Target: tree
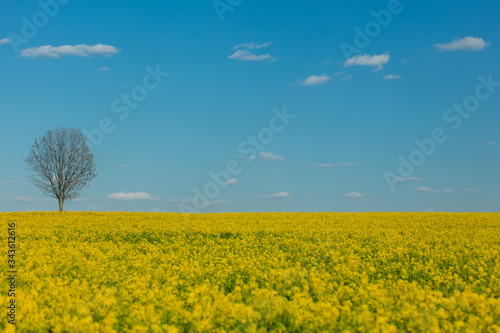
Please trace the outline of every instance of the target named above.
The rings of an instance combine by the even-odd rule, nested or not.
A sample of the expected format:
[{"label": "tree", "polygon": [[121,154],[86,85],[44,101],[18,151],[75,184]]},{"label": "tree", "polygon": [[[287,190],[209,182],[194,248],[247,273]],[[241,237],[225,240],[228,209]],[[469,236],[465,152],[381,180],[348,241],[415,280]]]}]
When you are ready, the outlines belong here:
[{"label": "tree", "polygon": [[46,131],[45,135],[35,140],[28,157],[24,159],[30,172],[29,176],[32,180],[35,186],[39,188],[45,195],[57,199],[59,203],[59,211],[62,212],[64,201],[74,199],[78,197],[81,190],[88,185],[91,180],[97,176],[93,153],[87,143],[86,138],[80,130],[73,129],[65,127],[58,127],[53,130]]}]

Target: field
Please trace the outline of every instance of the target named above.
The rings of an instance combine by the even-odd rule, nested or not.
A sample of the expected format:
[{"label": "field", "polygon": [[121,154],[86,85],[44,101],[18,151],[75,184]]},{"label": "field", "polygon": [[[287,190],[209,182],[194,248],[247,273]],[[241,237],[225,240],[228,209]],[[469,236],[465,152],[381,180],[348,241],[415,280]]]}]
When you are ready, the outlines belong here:
[{"label": "field", "polygon": [[[500,332],[500,214],[488,213],[454,214],[446,213],[287,213],[209,214],[194,215],[142,213],[10,213],[0,214],[0,221],[4,230],[1,275],[7,277],[7,223],[16,222],[17,303],[16,332],[355,332],[479,332]],[[0,298],[4,313],[0,326],[3,331],[14,332],[13,325],[7,324],[8,282],[4,280]]]}]

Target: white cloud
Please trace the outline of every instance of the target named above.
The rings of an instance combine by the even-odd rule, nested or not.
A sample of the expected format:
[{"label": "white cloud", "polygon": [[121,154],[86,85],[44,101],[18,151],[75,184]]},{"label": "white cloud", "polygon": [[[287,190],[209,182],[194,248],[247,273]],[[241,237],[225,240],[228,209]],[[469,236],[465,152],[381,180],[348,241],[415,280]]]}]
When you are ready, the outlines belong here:
[{"label": "white cloud", "polygon": [[325,65],[330,63],[333,61],[331,60],[327,60],[323,62],[322,61],[321,65]]},{"label": "white cloud", "polygon": [[422,187],[417,188],[412,191],[416,192],[420,192],[435,193],[439,193],[439,192],[430,188],[426,186],[422,186]]},{"label": "white cloud", "polygon": [[469,193],[475,193],[479,192],[479,190],[475,188],[471,188],[464,190],[464,192]]},{"label": "white cloud", "polygon": [[442,191],[445,193],[454,193],[454,190],[452,189],[446,189]]},{"label": "white cloud", "polygon": [[233,185],[237,183],[237,178],[233,178],[229,179],[226,183],[225,181],[223,184],[228,185]]},{"label": "white cloud", "polygon": [[486,145],[491,146],[495,146],[500,145],[499,143],[491,142]]},{"label": "white cloud", "polygon": [[272,45],[272,42],[269,41],[261,44],[255,43],[242,43],[235,46],[234,47],[233,49],[237,49],[241,48],[248,49],[260,49]]},{"label": "white cloud", "polygon": [[0,193],[0,197],[9,197],[10,195],[11,194],[5,193]]},{"label": "white cloud", "polygon": [[355,65],[364,66],[368,66],[377,67],[373,70],[376,71],[383,69],[383,65],[389,62],[390,58],[389,53],[388,52],[378,55],[357,55],[351,58],[347,59],[344,63],[344,67]]},{"label": "white cloud", "polygon": [[435,48],[440,51],[454,51],[465,50],[476,51],[481,50],[487,47],[491,42],[485,42],[482,38],[474,37],[466,37],[464,38],[456,39],[449,43],[438,43],[434,44]]},{"label": "white cloud", "polygon": [[388,74],[390,75],[384,75],[383,78],[385,80],[391,80],[403,78],[402,77],[401,75],[392,75]]},{"label": "white cloud", "polygon": [[231,59],[236,59],[244,61],[257,61],[266,60],[275,61],[277,57],[274,57],[269,54],[258,55],[254,54],[247,50],[238,50],[233,54],[228,57]]},{"label": "white cloud", "polygon": [[13,199],[13,201],[31,202],[36,203],[42,203],[51,202],[55,202],[55,199],[45,198],[33,198],[24,196],[20,196]]},{"label": "white cloud", "polygon": [[308,86],[321,85],[332,79],[327,75],[323,74],[319,76],[313,75],[309,76],[302,84],[304,86]]},{"label": "white cloud", "polygon": [[356,192],[349,192],[351,193],[344,194],[343,197],[350,198],[360,198],[364,197],[364,195],[360,193]]},{"label": "white cloud", "polygon": [[120,168],[126,168],[132,166],[129,164],[122,164],[117,166]]},{"label": "white cloud", "polygon": [[101,67],[96,70],[100,71],[108,71],[109,69],[109,67]]},{"label": "white cloud", "polygon": [[7,38],[3,38],[1,39],[0,40],[0,44],[8,44],[12,42]]},{"label": "white cloud", "polygon": [[34,47],[21,50],[20,56],[25,57],[34,57],[57,58],[68,55],[75,56],[81,56],[85,57],[92,56],[110,56],[119,52],[120,50],[113,46],[99,44],[91,46],[89,45],[82,44],[80,45],[67,45],[59,46],[55,47],[51,45],[46,45],[38,47]]},{"label": "white cloud", "polygon": [[394,181],[398,182],[415,181],[422,181],[422,178],[418,177],[407,177],[401,178],[402,177],[398,178],[395,178]]},{"label": "white cloud", "polygon": [[236,45],[233,49],[238,50],[228,57],[231,59],[235,59],[245,61],[260,61],[265,60],[274,61],[278,58],[272,56],[269,54],[264,54],[258,55],[253,53],[249,50],[261,49],[269,46],[273,43],[267,42],[262,44],[252,43],[244,43]]},{"label": "white cloud", "polygon": [[259,157],[265,161],[272,162],[278,161],[279,160],[283,160],[283,157],[279,155],[275,154],[271,152],[261,152],[258,154],[258,158]]},{"label": "white cloud", "polygon": [[6,180],[8,181],[4,181],[0,184],[7,185],[16,183],[16,180]]},{"label": "white cloud", "polygon": [[344,75],[341,79],[341,81],[348,80],[349,80],[353,77],[351,76],[353,75],[348,74]]},{"label": "white cloud", "polygon": [[265,196],[260,196],[261,199],[272,198],[288,198],[292,196],[287,192],[283,192],[285,191],[281,192],[280,192],[272,194]]},{"label": "white cloud", "polygon": [[112,193],[107,196],[107,199],[118,200],[156,200],[151,195],[145,192],[129,192],[123,191],[125,192],[116,192]]}]

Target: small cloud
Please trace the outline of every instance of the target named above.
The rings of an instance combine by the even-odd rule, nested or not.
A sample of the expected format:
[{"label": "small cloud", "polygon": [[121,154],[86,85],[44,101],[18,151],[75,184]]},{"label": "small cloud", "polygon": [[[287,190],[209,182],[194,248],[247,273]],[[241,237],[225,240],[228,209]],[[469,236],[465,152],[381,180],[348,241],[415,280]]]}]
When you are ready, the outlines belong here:
[{"label": "small cloud", "polygon": [[16,183],[16,180],[6,180],[8,181],[4,181],[0,184],[4,185],[8,185]]},{"label": "small cloud", "polygon": [[301,85],[306,86],[310,86],[321,85],[332,79],[327,75],[323,74],[319,76],[313,75],[309,76]]},{"label": "small cloud", "polygon": [[486,145],[491,146],[495,146],[500,145],[500,144],[495,142],[491,142]]},{"label": "small cloud", "polygon": [[389,53],[388,52],[378,55],[357,55],[351,58],[347,59],[344,63],[344,67],[347,67],[355,65],[364,66],[370,66],[375,67],[374,71],[382,70],[384,64],[388,63],[390,59]]},{"label": "small cloud", "polygon": [[283,192],[285,191],[281,192],[280,192],[272,194],[265,196],[266,195],[260,196],[261,199],[272,198],[289,198],[292,196],[287,192]]},{"label": "small cloud", "polygon": [[348,198],[363,198],[364,196],[363,194],[356,192],[352,192],[342,195],[343,197]]},{"label": "small cloud", "polygon": [[445,193],[454,193],[454,190],[452,189],[446,189],[442,191]]},{"label": "small cloud", "polygon": [[466,193],[475,193],[480,192],[478,189],[474,188],[470,188],[463,191]]},{"label": "small cloud", "polygon": [[8,44],[12,42],[7,38],[3,38],[1,39],[0,40],[0,44]]},{"label": "small cloud", "polygon": [[120,152],[122,150],[118,149],[114,149],[115,152]]},{"label": "small cloud", "polygon": [[236,184],[238,180],[236,179],[238,178],[232,178],[230,179],[226,182],[222,183],[225,185],[232,185]]},{"label": "small cloud", "polygon": [[232,48],[234,49],[241,49],[239,48],[248,49],[260,49],[272,45],[272,42],[269,41],[261,44],[255,43],[242,43],[237,45]]},{"label": "small cloud", "polygon": [[130,164],[121,164],[123,165],[118,165],[119,168],[127,168],[131,166]]},{"label": "small cloud", "polygon": [[353,77],[351,76],[353,75],[348,74],[344,75],[341,79],[341,81],[348,80],[349,80]]},{"label": "small cloud", "polygon": [[343,72],[339,72],[337,73],[336,73],[332,76],[336,77],[341,75],[345,73]]},{"label": "small cloud", "polygon": [[406,59],[404,58],[401,60],[403,64],[407,64],[408,63]]},{"label": "small cloud", "polygon": [[437,50],[442,52],[445,51],[458,51],[462,50],[477,51],[481,50],[485,48],[492,43],[486,42],[481,38],[475,37],[466,37],[464,38],[456,39],[449,43],[437,43],[433,45]]},{"label": "small cloud", "polygon": [[117,200],[157,200],[149,194],[145,192],[129,192],[123,191],[125,192],[115,192],[108,195],[106,199]]},{"label": "small cloud", "polygon": [[233,49],[238,50],[228,57],[231,59],[235,59],[245,61],[260,61],[265,60],[274,61],[278,58],[272,56],[269,54],[265,54],[257,55],[248,50],[254,50],[264,48],[269,46],[273,43],[267,42],[262,44],[252,43],[243,43],[236,45]]},{"label": "small cloud", "polygon": [[160,208],[155,208],[151,210],[151,212],[156,213],[160,213],[161,212]]},{"label": "small cloud", "polygon": [[439,192],[430,188],[426,186],[422,186],[422,187],[417,188],[412,191],[416,192],[420,192],[435,193],[439,193]]},{"label": "small cloud", "polygon": [[33,198],[24,196],[20,196],[13,199],[13,201],[29,202],[34,203],[41,203],[54,202],[55,200],[56,199],[44,198]]},{"label": "small cloud", "polygon": [[373,194],[369,197],[373,198],[376,198],[376,195]]},{"label": "small cloud", "polygon": [[274,57],[269,54],[258,55],[254,54],[247,50],[238,50],[233,54],[228,57],[231,59],[235,59],[245,61],[260,61],[264,60],[275,61],[277,58]]},{"label": "small cloud", "polygon": [[431,190],[431,189],[426,186],[422,186],[422,187],[417,188],[412,191],[419,192],[427,192]]},{"label": "small cloud", "polygon": [[96,70],[100,71],[108,71],[109,69],[109,67],[101,67]]},{"label": "small cloud", "polygon": [[331,60],[327,60],[323,62],[322,61],[321,65],[325,65],[330,63],[333,61]]},{"label": "small cloud", "polygon": [[279,160],[283,160],[283,157],[279,155],[277,155],[271,152],[260,152],[257,156],[267,162],[275,162]]},{"label": "small cloud", "polygon": [[390,75],[384,75],[383,78],[385,80],[391,80],[403,78],[402,77],[401,75],[392,75],[388,74]]},{"label": "small cloud", "polygon": [[10,197],[10,194],[6,193],[0,193],[0,197]]},{"label": "small cloud", "polygon": [[91,46],[89,45],[82,44],[80,45],[67,45],[59,46],[55,47],[51,45],[46,45],[38,47],[34,47],[21,50],[20,57],[45,58],[58,58],[62,56],[80,56],[84,57],[95,56],[105,56],[109,57],[114,54],[118,53],[120,50],[113,46],[109,45],[105,45],[99,44]]},{"label": "small cloud", "polygon": [[395,178],[394,181],[398,182],[415,181],[422,181],[422,178],[418,177],[407,177],[401,178],[402,177],[398,178]]}]

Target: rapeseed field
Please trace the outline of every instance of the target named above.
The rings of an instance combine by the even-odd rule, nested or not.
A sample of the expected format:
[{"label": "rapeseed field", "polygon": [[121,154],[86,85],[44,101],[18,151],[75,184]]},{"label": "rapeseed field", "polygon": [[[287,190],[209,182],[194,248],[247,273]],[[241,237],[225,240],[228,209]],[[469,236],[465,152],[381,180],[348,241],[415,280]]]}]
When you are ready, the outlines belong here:
[{"label": "rapeseed field", "polygon": [[[438,332],[500,332],[500,213],[245,213],[223,214],[92,213],[74,212],[56,213],[0,213],[5,237],[9,223],[16,223],[17,314],[15,327],[7,323],[8,283],[6,278],[0,290],[0,300],[5,314],[0,327],[5,332],[150,332]],[[6,236],[0,270],[3,278],[8,276]]]}]

